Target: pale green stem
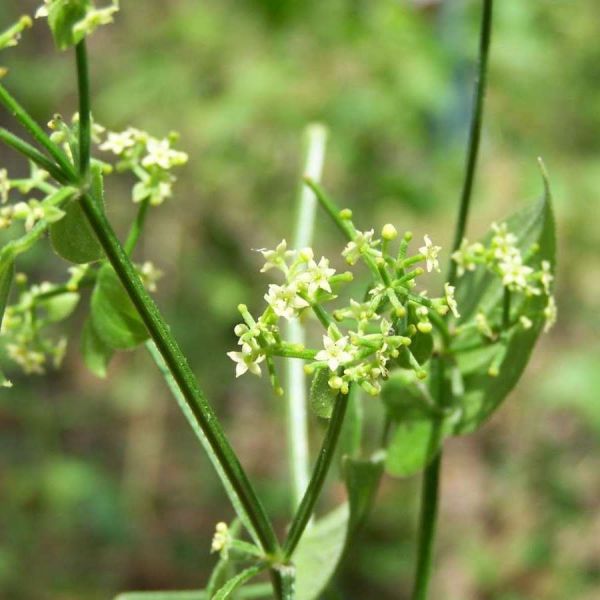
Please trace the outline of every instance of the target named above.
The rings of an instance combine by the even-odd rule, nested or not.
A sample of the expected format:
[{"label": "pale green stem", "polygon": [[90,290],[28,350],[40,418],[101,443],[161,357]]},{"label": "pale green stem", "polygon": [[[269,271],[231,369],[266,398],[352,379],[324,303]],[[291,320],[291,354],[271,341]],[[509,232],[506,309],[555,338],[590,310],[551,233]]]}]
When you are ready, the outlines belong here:
[{"label": "pale green stem", "polygon": [[[287,433],[288,453],[292,484],[292,508],[296,509],[299,505],[309,482],[309,455],[306,384],[303,361],[296,359],[286,360]],[[299,196],[297,221],[293,241],[293,248],[298,249],[310,246],[312,242],[317,201],[314,192],[308,187],[302,184]],[[304,168],[304,175],[319,183],[322,173],[326,146],[327,132],[324,126],[317,124],[312,124],[306,130],[307,146]],[[292,344],[305,345],[305,332],[300,320],[290,320],[285,329],[285,338]]]}]

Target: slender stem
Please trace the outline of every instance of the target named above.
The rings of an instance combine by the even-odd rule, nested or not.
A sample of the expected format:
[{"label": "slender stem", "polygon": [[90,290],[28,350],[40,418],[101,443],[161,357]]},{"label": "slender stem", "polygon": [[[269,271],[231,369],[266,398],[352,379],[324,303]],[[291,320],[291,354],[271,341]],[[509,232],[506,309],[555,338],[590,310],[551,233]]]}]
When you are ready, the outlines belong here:
[{"label": "slender stem", "polygon": [[32,136],[55,160],[64,172],[74,181],[78,178],[72,165],[62,150],[49,137],[38,124],[8,92],[0,83],[0,101],[9,111],[29,132]]},{"label": "slender stem", "polygon": [[[479,152],[484,109],[484,103],[487,84],[488,63],[491,40],[493,8],[493,0],[483,0],[480,37],[478,73],[475,88],[475,97],[470,129],[464,180],[452,251],[458,249],[465,235],[472,196],[474,179]],[[412,600],[426,600],[429,586],[437,521],[440,473],[442,460],[442,449],[427,467],[423,476],[418,546],[418,554]],[[455,285],[457,276],[457,264],[450,259],[448,280],[451,285]],[[444,407],[443,372],[440,377],[441,385],[437,395],[437,405]],[[445,338],[445,345],[450,341]]]},{"label": "slender stem", "polygon": [[426,600],[430,577],[438,509],[439,483],[442,458],[442,453],[440,452],[428,466],[423,476],[418,544],[418,554],[413,592],[411,596],[412,600]]},{"label": "slender stem", "polygon": [[48,158],[34,147],[4,128],[0,128],[0,141],[22,154],[40,167],[45,170],[57,181],[65,185],[71,182],[68,176],[66,176],[60,168]]},{"label": "slender stem", "polygon": [[[484,109],[484,104],[487,82],[489,50],[491,43],[493,8],[493,0],[483,0],[483,7],[481,27],[478,72],[475,89],[475,95],[473,111],[470,128],[465,173],[458,218],[453,245],[453,251],[459,248],[465,234],[472,195],[475,174],[479,152]],[[457,266],[455,262],[450,260],[448,281],[454,286],[456,280]]]},{"label": "slender stem", "polygon": [[[302,362],[298,360],[287,360],[286,365],[287,433],[288,454],[292,483],[292,508],[297,509],[309,482],[309,455],[306,380]],[[316,208],[316,198],[314,192],[302,184],[298,202],[298,214],[293,242],[293,247],[297,249],[310,246],[312,242]],[[325,154],[327,131],[322,125],[314,124],[306,128],[307,148],[303,173],[318,182],[321,178]],[[286,327],[286,338],[292,343],[305,345],[305,331],[299,320],[291,320]]]},{"label": "slender stem", "polygon": [[142,232],[147,215],[150,202],[148,197],[143,200],[140,204],[134,221],[132,224],[125,242],[124,247],[125,252],[129,255],[132,253],[137,243]]},{"label": "slender stem", "polygon": [[76,59],[78,88],[79,94],[79,154],[78,161],[79,173],[84,181],[89,171],[90,161],[91,129],[90,95],[89,72],[87,57],[87,51],[85,38],[76,45]]},{"label": "slender stem", "polygon": [[213,409],[201,391],[185,357],[156,305],[144,287],[132,263],[117,238],[109,222],[90,196],[86,194],[82,197],[81,205],[92,228],[108,259],[137,310],[149,333],[182,392],[189,408],[212,448],[232,486],[238,495],[259,537],[266,554],[277,554],[278,544],[271,524],[248,478],[224,433]]},{"label": "slender stem", "polygon": [[349,394],[339,394],[337,397],[329,426],[316,463],[307,489],[294,518],[284,545],[284,561],[289,560],[294,552],[312,515],[315,504],[320,495],[328,471],[332,462],[347,408]]}]

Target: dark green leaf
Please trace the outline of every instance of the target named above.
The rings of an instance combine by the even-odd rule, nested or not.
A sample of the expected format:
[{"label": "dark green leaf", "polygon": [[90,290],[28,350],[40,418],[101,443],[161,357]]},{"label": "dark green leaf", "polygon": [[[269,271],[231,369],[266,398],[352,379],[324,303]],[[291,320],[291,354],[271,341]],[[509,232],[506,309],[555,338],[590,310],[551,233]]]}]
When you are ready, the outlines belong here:
[{"label": "dark green leaf", "polygon": [[328,419],[330,418],[333,411],[333,407],[338,393],[330,387],[328,383],[331,373],[328,368],[322,368],[317,370],[312,381],[310,391],[310,407],[317,416]]},{"label": "dark green leaf", "polygon": [[134,306],[129,298],[116,274],[110,265],[106,264],[100,269],[91,300],[91,317],[95,331],[106,346],[115,349],[128,349],[136,347],[148,339],[149,335]]},{"label": "dark green leaf", "polygon": [[59,49],[64,50],[76,44],[82,39],[83,35],[74,35],[73,28],[86,14],[87,9],[90,5],[90,0],[55,0],[50,6],[48,13],[48,22],[56,45]]},{"label": "dark green leaf", "polygon": [[[530,297],[527,312],[534,323],[530,329],[515,327],[503,344],[495,344],[476,351],[459,353],[457,357],[458,365],[463,375],[464,395],[461,400],[462,410],[461,418],[455,428],[455,433],[460,434],[473,431],[493,413],[515,386],[524,371],[544,324],[543,309],[547,300],[544,295]],[[507,221],[509,230],[518,237],[518,245],[525,255],[534,242],[539,245],[539,251],[533,256],[537,265],[543,260],[549,261],[554,272],[555,264],[555,227],[549,191],[546,187],[546,194],[542,200],[518,212]],[[485,311],[489,311],[502,302],[503,289],[500,280],[479,270],[474,273],[465,275],[460,281],[457,292],[463,320],[472,317],[480,303]],[[490,363],[495,357],[498,368],[498,377],[492,377],[487,373]]]},{"label": "dark green leaf", "polygon": [[107,368],[114,352],[101,338],[96,332],[90,318],[84,325],[81,341],[81,349],[84,362],[90,371],[100,378],[105,378],[107,373]]},{"label": "dark green leaf", "polygon": [[393,372],[387,382],[383,385],[381,396],[390,417],[396,421],[426,419],[436,414],[435,408],[424,383],[418,379],[413,370],[398,370]]}]

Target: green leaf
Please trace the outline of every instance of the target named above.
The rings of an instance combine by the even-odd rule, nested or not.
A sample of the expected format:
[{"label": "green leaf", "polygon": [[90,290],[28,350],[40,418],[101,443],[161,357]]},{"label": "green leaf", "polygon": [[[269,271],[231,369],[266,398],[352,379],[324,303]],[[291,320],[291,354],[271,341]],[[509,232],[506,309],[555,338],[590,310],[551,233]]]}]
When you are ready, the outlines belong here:
[{"label": "green leaf", "polygon": [[407,477],[419,472],[433,459],[451,428],[451,413],[447,415],[434,404],[423,382],[419,381],[413,371],[395,371],[382,389],[382,398],[390,417],[397,423],[386,451],[386,472],[397,477]]},{"label": "green leaf", "polygon": [[77,306],[81,296],[75,292],[67,292],[39,302],[38,305],[41,309],[45,311],[45,318],[48,322],[53,323],[61,321],[65,319],[73,313]]},{"label": "green leaf", "polygon": [[348,501],[314,523],[303,536],[293,557],[293,561],[296,568],[296,600],[315,600],[319,598],[329,583],[335,572],[353,533],[364,519],[372,503],[383,469],[383,454],[381,453],[367,460],[346,459],[344,465],[344,477],[348,492]]},{"label": "green leaf", "polygon": [[78,201],[72,201],[65,209],[65,217],[50,226],[50,237],[52,245],[56,253],[63,258],[75,264],[83,264],[98,260],[103,257],[103,251],[92,230]]},{"label": "green leaf", "polygon": [[240,572],[217,591],[212,600],[225,600],[231,597],[231,595],[235,590],[266,569],[265,565],[255,565]]},{"label": "green leaf", "polygon": [[114,353],[114,352],[101,338],[96,332],[92,320],[88,319],[84,326],[81,341],[81,350],[84,362],[90,371],[98,377],[102,378],[106,377],[108,365]]},{"label": "green leaf", "polygon": [[293,558],[296,569],[296,600],[316,600],[324,590],[335,573],[338,564],[342,557],[347,537],[350,512],[348,503],[345,503],[316,522],[306,532],[299,543]]},{"label": "green leaf", "polygon": [[331,373],[328,368],[320,368],[315,374],[311,383],[309,404],[312,410],[317,416],[328,419],[331,417],[338,392],[332,389],[328,383]]},{"label": "green leaf", "polygon": [[65,50],[79,42],[83,37],[83,35],[75,35],[73,29],[76,24],[85,16],[88,8],[92,3],[88,0],[54,0],[48,10],[48,21],[56,46],[61,50]]},{"label": "green leaf", "polygon": [[344,460],[344,478],[349,497],[350,509],[350,519],[349,528],[351,534],[358,529],[368,514],[374,501],[377,490],[384,470],[385,455],[382,451],[367,459],[356,459],[348,457]]},{"label": "green leaf", "polygon": [[338,443],[338,451],[342,462],[346,456],[353,457],[357,455],[360,451],[362,439],[362,427],[364,416],[363,406],[361,400],[360,386],[353,385],[350,388],[347,408]]},{"label": "green leaf", "polygon": [[[139,592],[128,592],[118,595],[114,600],[210,600],[207,592],[203,590],[199,591],[193,591],[161,591]],[[272,597],[272,588],[270,584],[261,584],[247,586],[236,592],[236,596],[243,600],[247,600]]]},{"label": "green leaf", "polygon": [[91,317],[95,331],[106,346],[115,349],[130,349],[139,345],[148,339],[149,335],[134,306],[124,289],[118,277],[110,265],[106,264],[99,270],[96,284],[91,299]]},{"label": "green leaf", "polygon": [[[494,412],[516,385],[530,360],[531,354],[544,325],[543,309],[548,299],[543,294],[529,299],[528,314],[534,323],[529,330],[518,327],[513,328],[504,343],[493,345],[471,352],[458,353],[457,358],[458,366],[463,376],[464,394],[461,399],[462,415],[454,430],[457,435],[474,431]],[[538,265],[543,260],[549,261],[553,273],[555,268],[555,225],[552,210],[550,192],[546,181],[546,193],[540,201],[520,211],[507,220],[509,230],[517,236],[520,249],[525,253],[535,242],[540,246],[534,258]],[[502,302],[503,288],[498,278],[477,271],[466,275],[460,280],[457,292],[463,320],[473,317],[479,303],[487,312]],[[490,362],[495,356],[498,368],[498,377],[491,377],[487,372]]]}]

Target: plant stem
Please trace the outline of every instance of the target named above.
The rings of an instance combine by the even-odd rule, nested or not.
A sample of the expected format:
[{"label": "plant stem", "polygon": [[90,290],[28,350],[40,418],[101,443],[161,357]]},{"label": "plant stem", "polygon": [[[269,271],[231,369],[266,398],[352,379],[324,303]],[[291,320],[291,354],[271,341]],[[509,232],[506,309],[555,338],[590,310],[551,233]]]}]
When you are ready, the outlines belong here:
[{"label": "plant stem", "polygon": [[412,600],[426,600],[430,577],[438,509],[439,484],[442,456],[441,450],[426,469],[422,481],[421,504],[418,543],[418,554],[413,591],[411,596]]},{"label": "plant stem", "polygon": [[[475,85],[474,107],[471,119],[464,179],[452,251],[458,249],[465,235],[473,190],[473,186],[480,145],[487,80],[489,52],[491,41],[493,6],[493,0],[483,0],[480,35],[478,73]],[[426,469],[423,476],[418,546],[418,554],[412,600],[426,600],[429,586],[437,521],[440,473],[442,461],[442,449]],[[450,258],[448,280],[451,285],[455,285],[457,277],[457,264]],[[441,384],[437,394],[437,405],[444,407],[443,372],[440,377]]]},{"label": "plant stem", "polygon": [[129,255],[132,253],[137,243],[142,232],[147,215],[150,202],[149,196],[140,203],[134,222],[132,224],[125,242],[124,247],[125,252]]},{"label": "plant stem", "polygon": [[91,131],[90,94],[89,73],[86,43],[85,38],[77,44],[75,49],[76,55],[77,77],[79,92],[79,150],[78,165],[81,178],[85,180],[89,171],[90,159]]},{"label": "plant stem", "polygon": [[0,141],[22,154],[40,167],[45,170],[57,181],[66,185],[72,182],[69,177],[65,175],[61,169],[46,156],[40,152],[34,147],[9,131],[0,127]]},{"label": "plant stem", "polygon": [[[271,523],[257,495],[227,438],[211,406],[205,398],[185,357],[160,312],[141,281],[134,266],[116,236],[104,213],[86,192],[81,198],[81,206],[110,263],[115,271],[183,395],[189,409],[205,436],[225,474],[239,498],[256,532],[263,550],[268,555],[278,555],[279,545]],[[78,45],[76,51],[80,114],[80,131],[84,131],[80,144],[80,172],[87,172],[86,162],[89,166],[89,129],[91,125],[88,70],[84,46]]]},{"label": "plant stem", "polygon": [[0,83],[0,101],[9,111],[29,132],[32,136],[41,146],[45,148],[48,152],[55,160],[61,168],[73,181],[77,181],[77,176],[72,165],[62,150],[49,137],[38,124],[8,92]]},{"label": "plant stem", "polygon": [[[286,365],[287,433],[288,454],[292,483],[292,506],[294,510],[299,506],[309,481],[309,457],[306,380],[302,362],[298,360],[287,360]],[[314,192],[302,184],[298,204],[298,214],[292,248],[298,249],[310,246],[312,242],[316,207],[316,200]],[[307,149],[303,173],[316,181],[320,180],[323,167],[327,135],[326,129],[322,125],[314,124],[307,127]],[[305,345],[305,331],[299,320],[291,320],[286,326],[286,338],[290,343]]]},{"label": "plant stem", "polygon": [[283,548],[284,556],[284,561],[288,561],[294,552],[312,515],[316,501],[319,497],[327,474],[333,458],[346,412],[349,394],[339,393],[337,397],[327,432],[324,440],[307,489],[294,518]]},{"label": "plant stem", "polygon": [[[493,0],[483,0],[483,6],[480,39],[478,73],[476,82],[473,112],[470,127],[465,173],[458,218],[452,250],[453,251],[458,249],[465,234],[472,195],[474,179],[479,152],[484,109],[484,104],[487,82],[489,51],[491,43],[493,8]],[[456,281],[457,265],[452,259],[450,263],[448,281],[452,286]]]}]

